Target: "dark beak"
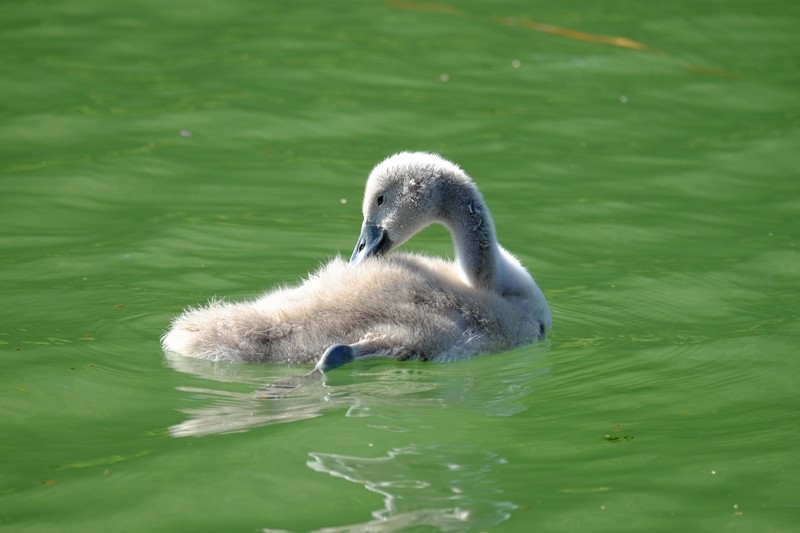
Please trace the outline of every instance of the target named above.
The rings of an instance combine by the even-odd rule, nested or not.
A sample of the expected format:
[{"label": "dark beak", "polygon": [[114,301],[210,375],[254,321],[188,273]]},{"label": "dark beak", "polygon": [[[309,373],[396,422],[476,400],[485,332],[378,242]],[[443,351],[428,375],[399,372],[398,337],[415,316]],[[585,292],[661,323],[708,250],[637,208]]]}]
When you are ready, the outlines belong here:
[{"label": "dark beak", "polygon": [[392,242],[389,238],[385,229],[379,226],[370,224],[364,224],[359,238],[350,260],[350,264],[356,265],[368,257],[376,256],[380,256],[390,249]]}]

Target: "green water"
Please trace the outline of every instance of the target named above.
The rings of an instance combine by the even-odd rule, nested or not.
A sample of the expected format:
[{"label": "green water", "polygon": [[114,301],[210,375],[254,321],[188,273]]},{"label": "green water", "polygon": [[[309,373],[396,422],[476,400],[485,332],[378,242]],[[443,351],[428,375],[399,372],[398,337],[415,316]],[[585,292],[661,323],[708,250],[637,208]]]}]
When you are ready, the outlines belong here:
[{"label": "green water", "polygon": [[[75,2],[4,2],[0,7],[0,408],[0,529],[11,531],[792,531],[800,527],[800,362],[800,154],[800,8],[791,1],[561,2],[347,2]],[[359,232],[361,189],[372,164],[405,148],[436,151],[457,162],[476,179],[493,213],[501,241],[530,268],[551,303],[555,331],[547,343],[454,364],[372,362],[349,365],[281,400],[255,400],[252,392],[268,382],[304,373],[303,366],[242,366],[163,359],[158,342],[173,315],[215,296],[245,298],[281,283],[294,282],[337,253],[348,255]],[[406,248],[451,255],[447,232],[432,227]],[[594,36],[625,37],[610,44]]]}]

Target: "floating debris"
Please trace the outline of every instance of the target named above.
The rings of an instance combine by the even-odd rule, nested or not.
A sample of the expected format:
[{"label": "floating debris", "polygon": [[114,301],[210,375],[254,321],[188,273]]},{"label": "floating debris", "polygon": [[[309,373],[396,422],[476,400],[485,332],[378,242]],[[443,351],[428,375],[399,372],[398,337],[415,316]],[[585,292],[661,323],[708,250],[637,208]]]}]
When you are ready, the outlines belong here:
[{"label": "floating debris", "polygon": [[623,435],[619,436],[605,435],[602,439],[612,443],[617,443],[625,441],[630,441],[634,439],[634,436],[630,435]]},{"label": "floating debris", "polygon": [[624,37],[592,34],[532,21],[522,21],[512,18],[506,18],[501,21],[502,24],[520,27],[544,33],[561,36],[575,40],[598,43],[637,50],[648,50],[647,46],[639,42]]}]

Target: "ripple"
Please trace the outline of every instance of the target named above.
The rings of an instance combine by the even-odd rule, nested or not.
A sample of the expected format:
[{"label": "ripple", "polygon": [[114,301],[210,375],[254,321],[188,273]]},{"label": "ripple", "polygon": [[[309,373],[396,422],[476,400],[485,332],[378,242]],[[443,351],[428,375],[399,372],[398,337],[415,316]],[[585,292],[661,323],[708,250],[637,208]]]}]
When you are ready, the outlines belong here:
[{"label": "ripple", "polygon": [[382,496],[384,506],[372,512],[373,520],[356,524],[320,529],[319,532],[380,532],[405,530],[410,528],[429,527],[442,531],[459,531],[496,525],[506,520],[517,506],[503,497],[503,491],[497,487],[496,469],[508,461],[496,454],[480,450],[471,445],[413,445],[391,449],[383,457],[360,457],[318,452],[311,452],[307,465],[311,470],[362,485],[367,490]]}]

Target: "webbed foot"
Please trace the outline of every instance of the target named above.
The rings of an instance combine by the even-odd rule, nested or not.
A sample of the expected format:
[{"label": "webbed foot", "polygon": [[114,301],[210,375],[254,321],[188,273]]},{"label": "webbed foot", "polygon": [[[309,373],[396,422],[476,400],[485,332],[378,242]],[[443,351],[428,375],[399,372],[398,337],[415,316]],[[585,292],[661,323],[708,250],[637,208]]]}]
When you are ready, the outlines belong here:
[{"label": "webbed foot", "polygon": [[298,389],[315,383],[322,375],[315,370],[305,375],[292,377],[276,381],[268,384],[255,392],[254,397],[257,399],[279,399],[288,396]]},{"label": "webbed foot", "polygon": [[349,345],[338,344],[330,346],[324,353],[316,365],[314,370],[319,370],[324,373],[354,361],[356,358],[355,350]]}]

